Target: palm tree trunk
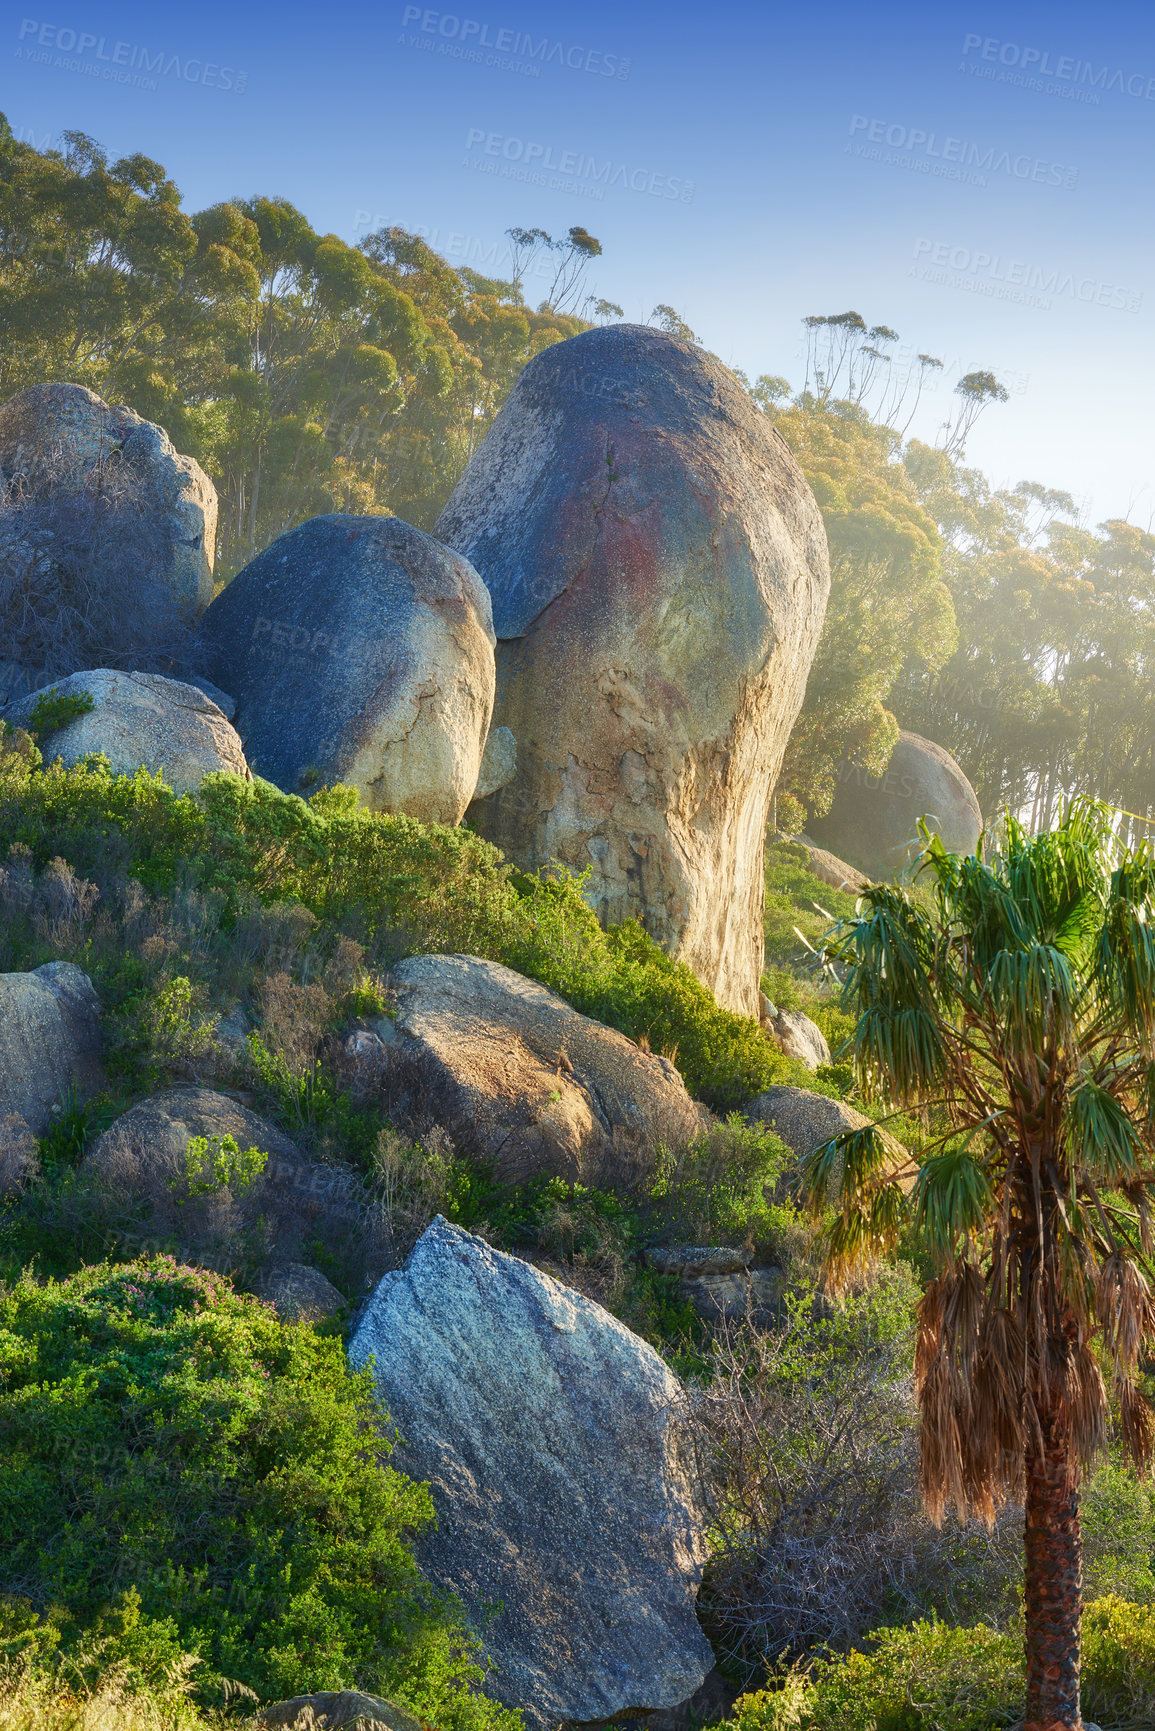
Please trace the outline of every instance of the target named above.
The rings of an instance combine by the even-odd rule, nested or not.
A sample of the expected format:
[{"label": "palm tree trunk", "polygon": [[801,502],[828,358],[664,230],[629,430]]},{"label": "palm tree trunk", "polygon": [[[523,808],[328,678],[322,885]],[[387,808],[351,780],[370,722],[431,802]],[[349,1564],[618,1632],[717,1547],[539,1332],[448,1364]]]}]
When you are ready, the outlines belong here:
[{"label": "palm tree trunk", "polygon": [[1027,1706],[1024,1731],[1080,1731],[1080,1629],[1082,1605],[1082,1555],[1078,1482],[1072,1461],[1067,1423],[1059,1413],[1042,1418],[1042,1447],[1029,1450],[1026,1473],[1025,1540],[1025,1585]]}]

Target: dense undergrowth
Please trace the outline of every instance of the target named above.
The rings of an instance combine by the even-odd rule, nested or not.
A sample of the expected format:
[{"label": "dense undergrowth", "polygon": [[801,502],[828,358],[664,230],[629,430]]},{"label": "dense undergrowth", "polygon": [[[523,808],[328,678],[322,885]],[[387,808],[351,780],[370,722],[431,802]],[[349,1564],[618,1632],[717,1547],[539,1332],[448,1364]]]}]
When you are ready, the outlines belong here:
[{"label": "dense undergrowth", "polygon": [[[353,1173],[383,1256],[395,1266],[437,1211],[581,1287],[657,1346],[689,1383],[702,1465],[713,1483],[712,1553],[700,1607],[724,1674],[755,1694],[739,1711],[740,1731],[966,1731],[1013,1722],[1019,1675],[1020,1532],[1013,1512],[993,1530],[931,1527],[920,1511],[911,1367],[913,1307],[923,1269],[917,1243],[834,1308],[822,1293],[811,1232],[793,1205],[795,1163],[775,1137],[725,1114],[762,1088],[785,1081],[847,1096],[852,1075],[837,1053],[851,1026],[817,953],[826,927],[854,904],[806,872],[800,847],[779,839],[767,850],[767,991],[781,1007],[805,1009],[825,1031],[835,1060],[815,1077],[777,1053],[753,1022],[725,1011],[635,925],[602,933],[572,878],[524,876],[475,834],[365,813],[339,788],[305,801],[221,775],[180,799],[152,776],[113,777],[99,758],[71,771],[45,766],[28,736],[0,733],[0,972],[74,960],[91,975],[104,1006],[109,1094],[95,1101],[68,1100],[39,1144],[0,1124],[0,1369],[0,1518],[12,1563],[0,1581],[0,1661],[12,1690],[0,1727],[213,1726],[274,1695],[356,1682],[418,1707],[446,1729],[513,1723],[480,1692],[460,1614],[423,1590],[407,1548],[429,1505],[366,1439],[365,1390],[344,1372],[339,1330],[288,1329],[222,1278],[190,1269],[178,1238],[140,1248],[147,1220],[110,1202],[83,1164],[97,1134],[136,1098],[180,1081],[239,1090],[315,1158]],[[339,1065],[340,1031],[388,1008],[388,970],[402,955],[457,950],[501,960],[673,1061],[720,1121],[686,1149],[659,1148],[611,1190],[544,1178],[510,1189],[441,1136],[391,1122],[387,1100],[354,1099]],[[1114,1687],[1100,1723],[1132,1726],[1149,1689],[1147,1606],[1155,1604],[1155,1494],[1108,1461],[1084,1497],[1089,1591],[1114,1596],[1091,1649],[1088,1701]],[[775,1305],[723,1328],[704,1322],[673,1278],[646,1265],[647,1246],[682,1242],[746,1244],[779,1275]],[[365,1290],[365,1264],[315,1248],[314,1259],[352,1305]],[[1128,1642],[1135,1658],[1125,1689],[1110,1668]],[[963,1676],[968,1641],[982,1663]]]}]

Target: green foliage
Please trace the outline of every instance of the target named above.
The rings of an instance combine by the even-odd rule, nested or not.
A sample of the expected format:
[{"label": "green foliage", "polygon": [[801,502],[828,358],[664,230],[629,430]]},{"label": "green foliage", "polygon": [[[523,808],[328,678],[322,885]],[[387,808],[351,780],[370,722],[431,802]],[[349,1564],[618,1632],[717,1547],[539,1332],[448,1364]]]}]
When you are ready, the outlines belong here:
[{"label": "green foliage", "polygon": [[242,1192],[251,1186],[263,1171],[267,1162],[267,1154],[254,1146],[242,1151],[232,1134],[223,1136],[196,1137],[189,1139],[185,1159],[185,1181],[189,1195],[194,1197],[211,1195],[226,1187],[235,1192]]},{"label": "green foliage", "polygon": [[65,727],[72,721],[92,711],[94,707],[94,697],[86,691],[63,693],[54,687],[38,695],[32,710],[28,724],[28,732],[36,738],[42,738]]},{"label": "green foliage", "polygon": [[[878,1632],[870,1650],[818,1661],[811,1678],[787,1676],[781,1686],[741,1697],[723,1731],[992,1731],[1021,1722],[1024,1696],[1022,1637],[981,1625],[961,1629],[931,1621]],[[1084,1717],[1116,1731],[1147,1731],[1155,1711],[1155,1611],[1110,1596],[1089,1603],[1084,1616]]]},{"label": "green foliage", "polygon": [[146,1682],[184,1649],[201,1657],[200,1694],[211,1699],[233,1678],[266,1698],[352,1686],[387,1695],[454,1731],[516,1724],[515,1718],[477,1697],[473,1647],[455,1613],[422,1583],[409,1550],[410,1539],[433,1515],[428,1493],[389,1465],[368,1378],[349,1375],[339,1341],[280,1324],[267,1306],[236,1296],[216,1277],[160,1258],[120,1268],[93,1266],[64,1283],[41,1285],[26,1277],[0,1297],[0,1542],[7,1599],[40,1607],[65,1651],[93,1628],[114,1634],[112,1658],[127,1657]]}]

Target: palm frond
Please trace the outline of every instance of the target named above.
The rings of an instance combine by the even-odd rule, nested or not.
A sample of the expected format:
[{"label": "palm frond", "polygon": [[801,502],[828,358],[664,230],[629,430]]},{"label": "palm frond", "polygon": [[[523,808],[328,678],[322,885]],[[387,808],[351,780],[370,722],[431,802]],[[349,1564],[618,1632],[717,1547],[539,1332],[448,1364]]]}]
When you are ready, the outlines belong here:
[{"label": "palm frond", "polygon": [[1142,1147],[1137,1129],[1125,1107],[1115,1095],[1092,1080],[1084,1080],[1068,1097],[1064,1127],[1064,1143],[1067,1159],[1074,1175],[1081,1167],[1110,1184],[1123,1183],[1135,1175],[1142,1153]]},{"label": "palm frond", "polygon": [[855,1130],[845,1131],[816,1147],[808,1157],[803,1167],[802,1190],[804,1201],[812,1217],[818,1218],[830,1207],[857,1207],[898,1167],[909,1162],[908,1153],[898,1141],[879,1125],[871,1124]]},{"label": "palm frond", "polygon": [[922,1162],[912,1196],[916,1226],[939,1255],[953,1255],[961,1241],[981,1234],[989,1227],[995,1200],[991,1172],[986,1161],[972,1154],[967,1146],[948,1150]]}]

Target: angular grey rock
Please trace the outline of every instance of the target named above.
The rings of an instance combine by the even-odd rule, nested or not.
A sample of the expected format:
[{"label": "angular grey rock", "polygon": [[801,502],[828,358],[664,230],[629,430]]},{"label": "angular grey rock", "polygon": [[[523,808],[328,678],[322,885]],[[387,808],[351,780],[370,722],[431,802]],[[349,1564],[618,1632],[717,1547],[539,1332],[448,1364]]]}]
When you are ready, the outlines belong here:
[{"label": "angular grey rock", "polygon": [[367,1034],[353,1035],[346,1046],[349,1062],[370,1075],[375,1061],[380,1062],[392,1105],[416,1122],[429,1117],[475,1157],[491,1162],[502,1181],[516,1183],[546,1172],[593,1185],[619,1174],[623,1164],[645,1156],[659,1140],[682,1146],[710,1124],[709,1112],[691,1100],[680,1076],[669,1059],[645,1053],[624,1035],[582,1015],[544,987],[495,962],[469,956],[437,955],[408,958],[394,969],[389,980],[396,997],[396,1016],[373,1019]]},{"label": "angular grey rock", "polygon": [[776,1009],[775,1013],[762,1021],[763,1026],[786,1056],[800,1060],[812,1070],[831,1062],[831,1053],[825,1037],[815,1023],[801,1011]]},{"label": "angular grey rock", "polygon": [[874,777],[855,765],[842,764],[832,808],[825,817],[809,819],[809,832],[820,845],[855,865],[877,882],[892,879],[905,872],[920,844],[917,825],[922,816],[952,852],[973,853],[984,825],[975,793],[959,764],[942,746],[905,731],[901,732],[884,775]]},{"label": "angular grey rock", "polygon": [[216,704],[197,686],[147,673],[97,669],[73,674],[10,704],[2,715],[11,726],[27,726],[37,702],[50,690],[63,697],[86,693],[94,699],[93,710],[40,737],[39,744],[47,763],[58,759],[71,768],[89,753],[104,752],[115,774],[133,775],[140,767],[159,774],[178,795],[196,790],[207,773],[226,771],[251,780],[240,739]]},{"label": "angular grey rock", "polygon": [[395,518],[333,514],[312,519],[281,536],[243,570],[215,600],[200,624],[200,651],[205,674],[235,697],[237,727],[254,770],[287,792],[307,794],[324,783],[342,782],[356,787],[372,810],[407,813],[425,822],[459,823],[476,785],[494,700],[494,641],[488,592],[469,563],[430,536]]},{"label": "angular grey rock", "polygon": [[477,784],[473,796],[474,800],[485,798],[505,787],[515,777],[517,770],[516,740],[508,727],[492,728],[486,741]]},{"label": "angular grey rock", "polygon": [[827,543],[817,503],[785,442],[726,367],[699,348],[646,327],[618,325],[584,333],[547,349],[525,368],[445,508],[436,532],[473,562],[491,592],[499,647],[496,719],[517,737],[518,772],[505,789],[476,803],[470,821],[522,868],[557,862],[591,873],[587,894],[603,924],[638,917],[664,949],[684,960],[725,1005],[755,1016],[763,953],[763,841],[769,802],[821,630],[829,587]]},{"label": "angular grey rock", "polygon": [[[244,1285],[259,1286],[271,1264],[304,1261],[313,1241],[359,1265],[368,1280],[375,1280],[381,1271],[368,1200],[356,1175],[346,1169],[308,1161],[286,1134],[228,1096],[198,1086],[168,1089],[138,1102],[102,1133],[82,1165],[115,1198],[148,1205],[148,1233],[158,1246],[171,1240],[190,1259],[234,1272]],[[189,1195],[186,1156],[190,1139],[233,1136],[242,1152],[254,1146],[267,1156],[263,1172],[247,1187],[224,1187],[202,1196]]]},{"label": "angular grey rock", "polygon": [[[401,1432],[395,1462],[431,1487],[440,1528],[417,1539],[417,1557],[434,1583],[460,1595],[494,1664],[486,1689],[536,1727],[604,1719],[625,1711],[677,1705],[697,1688],[714,1661],[693,1610],[706,1552],[695,1484],[682,1445],[680,1385],[655,1352],[599,1306],[439,1217],[420,1239],[405,1269],[384,1277],[348,1347],[354,1369],[371,1365],[381,1400]],[[483,1606],[503,1607],[486,1623]]]},{"label": "angular grey rock", "polygon": [[253,1285],[257,1294],[273,1305],[279,1317],[289,1323],[318,1323],[329,1319],[342,1309],[345,1303],[343,1296],[321,1272],[311,1265],[294,1262],[278,1262],[270,1266]]},{"label": "angular grey rock", "polygon": [[217,495],[212,482],[194,459],[177,453],[164,430],[123,406],[113,407],[84,386],[56,382],[31,386],[0,405],[0,472],[9,479],[18,477],[30,492],[81,492],[105,466],[114,463],[130,468],[144,486],[147,503],[168,528],[168,568],[159,574],[174,603],[188,615],[201,612],[211,600],[217,517]]},{"label": "angular grey rock", "polygon": [[101,1063],[100,1004],[89,977],[74,964],[56,961],[30,972],[0,974],[0,1120],[17,1113],[37,1138],[46,1132],[63,1097],[73,1089],[84,1099],[99,1091],[105,1083]]}]

